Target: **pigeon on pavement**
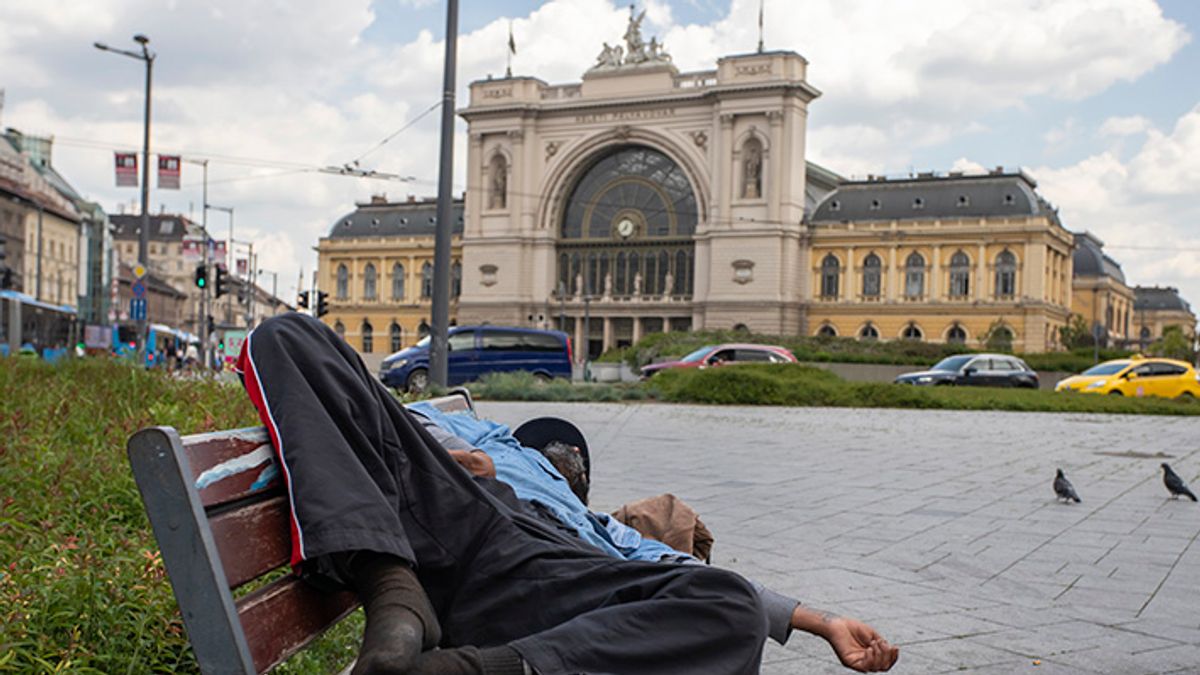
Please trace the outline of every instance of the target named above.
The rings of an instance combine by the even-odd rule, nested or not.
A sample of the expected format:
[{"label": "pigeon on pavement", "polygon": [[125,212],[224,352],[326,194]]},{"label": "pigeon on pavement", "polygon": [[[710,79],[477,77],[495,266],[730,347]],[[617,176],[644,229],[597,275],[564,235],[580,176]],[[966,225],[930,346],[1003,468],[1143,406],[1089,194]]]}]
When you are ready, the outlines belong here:
[{"label": "pigeon on pavement", "polygon": [[1058,469],[1053,485],[1057,498],[1078,503],[1082,501],[1081,500],[1070,482],[1065,476],[1062,470]]},{"label": "pigeon on pavement", "polygon": [[1186,484],[1171,468],[1165,461],[1162,465],[1164,473],[1163,478],[1165,486],[1171,494],[1173,499],[1181,495],[1189,497],[1193,502],[1198,501],[1196,495],[1192,493]]}]

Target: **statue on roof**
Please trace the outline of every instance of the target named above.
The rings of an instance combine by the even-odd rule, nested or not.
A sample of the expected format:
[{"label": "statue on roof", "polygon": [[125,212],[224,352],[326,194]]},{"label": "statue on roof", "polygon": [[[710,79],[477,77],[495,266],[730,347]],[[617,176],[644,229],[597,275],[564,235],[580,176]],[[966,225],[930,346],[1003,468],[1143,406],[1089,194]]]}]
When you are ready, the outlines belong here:
[{"label": "statue on roof", "polygon": [[645,15],[645,10],[635,16],[635,7],[630,5],[630,21],[624,36],[627,47],[626,64],[635,64],[647,61],[646,44],[642,39],[640,27]]},{"label": "statue on roof", "polygon": [[647,12],[636,13],[635,7],[631,4],[629,23],[624,36],[625,46],[604,44],[601,52],[598,56],[592,70],[606,70],[633,66],[671,63],[671,57],[665,50],[665,46],[653,36],[648,44],[642,37],[641,26]]}]

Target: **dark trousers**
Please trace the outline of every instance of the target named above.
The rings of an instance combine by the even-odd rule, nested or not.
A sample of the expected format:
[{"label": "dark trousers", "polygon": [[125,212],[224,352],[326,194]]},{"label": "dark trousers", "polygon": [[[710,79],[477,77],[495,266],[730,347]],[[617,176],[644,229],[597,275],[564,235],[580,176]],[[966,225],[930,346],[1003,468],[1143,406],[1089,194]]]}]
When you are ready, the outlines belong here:
[{"label": "dark trousers", "polygon": [[302,567],[332,554],[360,549],[389,553],[413,563],[443,628],[443,646],[511,644],[542,675],[580,673],[757,674],[767,627],[754,589],[736,574],[708,567],[632,562],[613,559],[531,514],[502,483],[470,477],[369,372],[353,350],[330,329],[307,315],[287,314],[266,321],[246,338],[239,364],[247,390],[270,433],[283,469],[292,509],[293,563]]}]

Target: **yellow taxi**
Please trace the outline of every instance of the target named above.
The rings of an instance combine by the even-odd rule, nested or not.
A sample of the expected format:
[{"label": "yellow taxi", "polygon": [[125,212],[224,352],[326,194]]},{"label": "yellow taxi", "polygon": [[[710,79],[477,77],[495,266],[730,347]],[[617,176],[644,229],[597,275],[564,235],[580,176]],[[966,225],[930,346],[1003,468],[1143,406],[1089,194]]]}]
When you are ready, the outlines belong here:
[{"label": "yellow taxi", "polygon": [[1136,356],[1131,358],[1112,360],[1098,364],[1078,375],[1066,378],[1056,384],[1055,390],[1140,397],[1145,396],[1156,396],[1170,398],[1181,397],[1200,398],[1200,377],[1190,363],[1164,358],[1145,358]]}]

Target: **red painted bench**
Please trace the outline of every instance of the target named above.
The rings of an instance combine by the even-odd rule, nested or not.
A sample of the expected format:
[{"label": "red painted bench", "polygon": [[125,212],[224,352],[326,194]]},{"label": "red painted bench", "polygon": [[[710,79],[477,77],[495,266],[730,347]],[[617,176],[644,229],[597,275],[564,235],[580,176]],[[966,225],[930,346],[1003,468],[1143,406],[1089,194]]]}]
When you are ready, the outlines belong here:
[{"label": "red painted bench", "polygon": [[[127,446],[130,462],[201,672],[258,674],[277,666],[358,607],[353,593],[328,594],[317,591],[292,575],[283,576],[236,600],[233,591],[288,565],[290,557],[287,495],[282,486],[266,430],[260,427],[184,436],[171,427],[151,427],[131,436]],[[432,402],[441,410],[474,412],[473,402],[464,388]]]}]

